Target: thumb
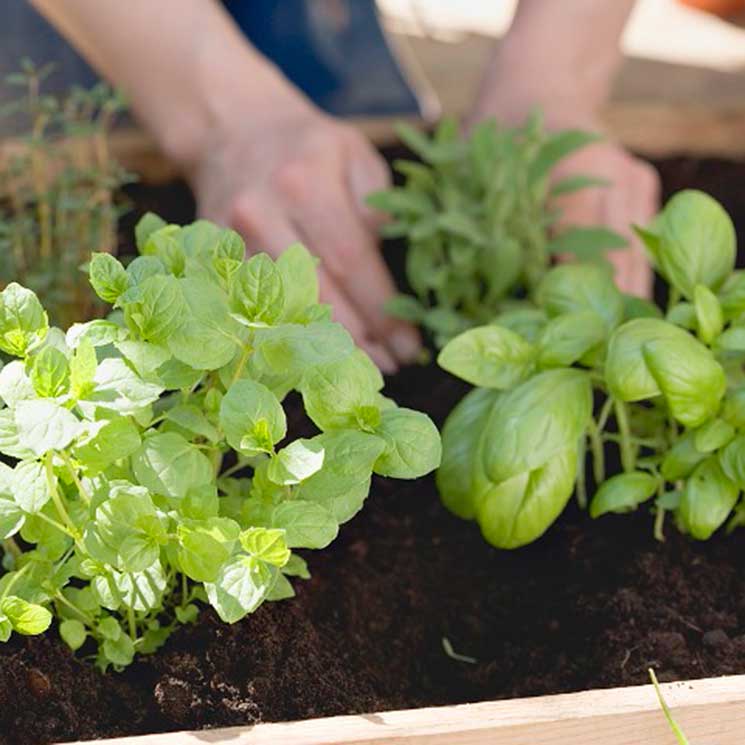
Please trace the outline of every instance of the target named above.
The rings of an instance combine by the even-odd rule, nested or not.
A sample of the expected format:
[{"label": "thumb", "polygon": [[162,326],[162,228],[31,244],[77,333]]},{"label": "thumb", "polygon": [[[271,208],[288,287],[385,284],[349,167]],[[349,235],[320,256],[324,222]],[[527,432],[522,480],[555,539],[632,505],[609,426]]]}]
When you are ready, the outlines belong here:
[{"label": "thumb", "polygon": [[385,222],[386,216],[368,206],[366,202],[367,196],[375,192],[389,188],[391,184],[390,172],[386,163],[377,153],[372,151],[361,156],[351,158],[348,165],[348,185],[354,204],[365,223],[371,230],[376,231],[381,223]]}]

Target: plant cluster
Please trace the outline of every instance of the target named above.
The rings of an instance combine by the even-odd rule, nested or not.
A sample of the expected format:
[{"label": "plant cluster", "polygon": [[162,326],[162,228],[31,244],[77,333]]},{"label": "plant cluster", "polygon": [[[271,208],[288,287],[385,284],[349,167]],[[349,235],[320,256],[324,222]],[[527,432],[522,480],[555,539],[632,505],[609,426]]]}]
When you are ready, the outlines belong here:
[{"label": "plant cluster", "polygon": [[115,199],[115,192],[131,178],[110,155],[109,135],[114,119],[123,106],[121,98],[101,83],[88,90],[75,86],[65,98],[43,94],[43,84],[53,66],[38,68],[24,59],[20,71],[6,77],[7,85],[20,89],[18,99],[5,105],[0,113],[24,130],[14,148],[7,147],[0,177],[0,278],[12,278],[42,294],[55,322],[65,326],[91,315],[94,298],[80,269],[93,251],[115,252],[117,223],[121,209]]},{"label": "plant cluster", "polygon": [[[98,296],[116,309],[105,319],[73,324],[65,333],[51,326],[36,294],[12,282],[0,295],[0,350],[15,358],[0,371],[0,454],[0,528],[6,572],[0,580],[0,641],[6,641],[12,633],[39,634],[57,617],[61,636],[73,650],[91,650],[101,668],[127,666],[136,654],[157,650],[176,626],[196,619],[198,602],[209,603],[224,622],[235,622],[267,601],[292,597],[291,577],[308,578],[306,563],[293,549],[326,547],[364,504],[373,474],[412,479],[433,470],[440,462],[440,436],[428,416],[399,406],[381,394],[383,377],[342,326],[331,321],[329,307],[319,304],[315,261],[301,245],[293,245],[275,261],[261,253],[244,262],[245,245],[238,234],[204,221],[180,228],[149,214],[136,227],[139,255],[126,267],[105,252],[92,255],[89,280]],[[294,390],[318,435],[290,438],[283,400]]]},{"label": "plant cluster", "polygon": [[[438,355],[441,367],[476,386],[454,409],[443,428],[443,461],[437,480],[445,504],[460,517],[477,520],[486,539],[497,547],[514,548],[534,541],[556,520],[575,490],[581,506],[587,504],[585,457],[588,453],[595,490],[588,507],[592,517],[631,510],[653,499],[656,536],[662,539],[665,514],[672,513],[679,528],[697,539],[706,540],[727,521],[731,528],[745,521],[745,384],[745,272],[735,271],[736,243],[732,222],[717,201],[699,191],[683,191],[672,198],[648,229],[640,231],[656,268],[669,285],[670,297],[666,315],[649,302],[630,302],[616,289],[610,273],[599,264],[565,264],[550,271],[536,288],[535,307],[504,312],[491,324],[469,330],[450,341]],[[615,447],[624,471],[607,479],[605,457]]]},{"label": "plant cluster", "polygon": [[394,218],[382,228],[384,236],[407,238],[407,279],[416,296],[401,295],[390,301],[389,312],[421,325],[432,334],[438,347],[463,330],[490,322],[516,295],[530,295],[550,266],[552,255],[568,253],[584,259],[626,244],[624,238],[602,227],[576,227],[557,232],[555,228],[559,213],[549,206],[554,197],[606,183],[588,176],[576,176],[551,184],[551,171],[561,159],[598,139],[595,135],[573,130],[547,134],[537,114],[520,128],[499,127],[494,121],[480,122],[466,138],[461,137],[455,120],[445,119],[431,138],[407,126],[399,127],[400,137],[422,161],[399,160],[394,167],[405,178],[405,185],[369,196],[369,204]]}]

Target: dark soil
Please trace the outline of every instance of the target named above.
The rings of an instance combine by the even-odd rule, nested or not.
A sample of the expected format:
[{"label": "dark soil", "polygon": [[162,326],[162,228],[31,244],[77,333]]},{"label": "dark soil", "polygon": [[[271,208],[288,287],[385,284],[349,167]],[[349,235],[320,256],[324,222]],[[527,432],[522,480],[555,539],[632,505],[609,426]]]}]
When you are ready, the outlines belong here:
[{"label": "dark soil", "polygon": [[[329,550],[308,554],[313,579],[298,583],[296,600],[266,605],[245,621],[226,627],[207,609],[195,626],[179,630],[160,654],[137,663],[122,674],[99,675],[93,667],[72,657],[53,631],[43,638],[16,638],[0,648],[0,744],[9,745],[225,725],[524,696],[647,682],[647,667],[655,666],[663,680],[745,673],[745,544],[738,533],[697,545],[668,526],[665,544],[654,542],[649,514],[605,518],[593,523],[572,506],[540,542],[516,552],[501,552],[488,547],[473,524],[458,520],[441,508],[431,478],[414,483],[377,480],[364,511],[346,527]],[[659,164],[667,193],[691,185],[710,191],[731,212],[745,244],[745,165],[680,159]],[[388,393],[405,405],[428,411],[440,423],[465,389],[434,367],[406,370],[389,382]],[[166,217],[188,219],[182,193],[173,190],[147,197]],[[475,662],[453,660],[444,652],[443,639]]]}]

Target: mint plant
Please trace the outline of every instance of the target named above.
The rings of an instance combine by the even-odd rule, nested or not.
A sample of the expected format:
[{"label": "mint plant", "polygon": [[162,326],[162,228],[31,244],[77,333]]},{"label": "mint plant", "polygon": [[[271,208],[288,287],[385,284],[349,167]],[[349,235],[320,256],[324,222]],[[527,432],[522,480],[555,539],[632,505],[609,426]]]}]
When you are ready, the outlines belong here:
[{"label": "mint plant", "polygon": [[117,191],[132,178],[111,155],[110,133],[117,116],[123,108],[123,100],[106,85],[99,84],[88,90],[75,87],[60,98],[44,92],[44,82],[54,69],[52,65],[37,67],[29,60],[23,60],[19,71],[6,76],[6,85],[19,95],[0,109],[0,116],[11,119],[11,127],[21,130],[18,138],[8,150],[0,175],[3,193],[0,202],[0,279],[0,288],[10,277],[42,294],[54,321],[64,326],[91,315],[98,308],[81,268],[93,251],[115,252],[117,240],[117,224],[122,208]]},{"label": "mint plant", "polygon": [[[588,508],[592,517],[631,510],[652,500],[657,538],[662,538],[665,515],[672,513],[679,528],[697,539],[706,540],[729,519],[730,528],[745,522],[745,503],[740,499],[745,483],[745,273],[735,270],[735,231],[728,216],[716,201],[701,192],[685,191],[674,196],[649,228],[639,230],[658,271],[670,285],[670,301],[666,316],[653,304],[622,296],[603,265],[567,263],[548,272],[535,291],[535,308],[504,311],[492,324],[471,329],[452,339],[438,355],[441,367],[476,386],[453,410],[443,428],[443,462],[436,479],[444,502],[457,516],[478,521],[487,540],[500,548],[514,548],[534,541],[557,519],[575,490],[580,504],[587,507],[586,454],[592,464],[594,494]],[[605,460],[606,448],[617,447],[623,473],[607,474]]]},{"label": "mint plant", "polygon": [[[42,633],[57,617],[61,636],[73,650],[91,649],[100,668],[128,666],[135,654],[155,652],[177,625],[196,620],[199,603],[209,603],[224,622],[234,623],[264,603],[293,596],[291,578],[308,578],[306,563],[294,549],[323,549],[362,507],[374,473],[395,478],[416,478],[434,469],[440,461],[440,436],[428,416],[396,405],[381,394],[383,377],[342,326],[331,321],[329,307],[319,304],[315,261],[301,244],[292,246],[275,261],[261,253],[244,262],[245,245],[236,233],[202,221],[180,228],[148,213],[136,227],[139,255],[126,267],[105,252],[92,255],[89,280],[98,296],[115,307],[108,318],[73,324],[65,333],[50,325],[36,294],[12,282],[0,295],[0,350],[15,358],[0,371],[0,451],[7,461],[0,465],[0,528],[6,572],[0,580],[0,636]],[[317,435],[293,438],[282,402],[290,391],[297,391]]]},{"label": "mint plant", "polygon": [[584,188],[605,186],[605,182],[584,175],[550,183],[551,170],[562,158],[598,139],[595,135],[573,130],[546,134],[539,116],[535,115],[521,128],[500,127],[493,121],[480,122],[466,138],[460,136],[456,120],[444,119],[431,139],[406,125],[399,127],[399,136],[422,161],[398,160],[394,166],[405,179],[405,185],[369,196],[369,204],[394,218],[381,229],[385,236],[406,238],[408,245],[406,257],[407,277],[415,295],[394,297],[389,306],[389,312],[427,328],[438,347],[468,328],[491,322],[494,316],[519,297],[531,294],[547,270],[553,255],[569,253],[584,259],[600,257],[604,251],[625,246],[624,238],[602,227],[575,227],[556,233],[555,224],[559,215],[551,206],[552,198]]}]

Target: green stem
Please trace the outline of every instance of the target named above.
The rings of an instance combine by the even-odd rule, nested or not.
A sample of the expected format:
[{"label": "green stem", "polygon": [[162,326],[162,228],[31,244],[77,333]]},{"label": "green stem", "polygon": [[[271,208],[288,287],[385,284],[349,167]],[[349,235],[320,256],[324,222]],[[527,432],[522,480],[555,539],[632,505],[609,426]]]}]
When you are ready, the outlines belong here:
[{"label": "green stem", "polygon": [[67,529],[66,531],[78,544],[81,540],[81,536],[74,523],[68,513],[56,485],[51,452],[46,458],[44,464],[48,489],[49,489],[53,503],[63,523]]},{"label": "green stem", "polygon": [[627,409],[625,403],[619,400],[615,399],[614,404],[615,415],[618,427],[622,465],[625,472],[630,472],[635,470],[636,454],[631,439],[631,434]]},{"label": "green stem", "polygon": [[26,565],[19,570],[13,574],[8,584],[0,597],[0,603],[7,598],[10,594],[14,586],[27,570],[31,567],[31,563],[27,563]]},{"label": "green stem", "polygon": [[[135,615],[134,608],[130,606],[127,610],[127,614],[129,629],[129,634],[131,638],[133,643],[137,640],[137,634],[136,619]],[[133,584],[134,587],[134,581]]]},{"label": "green stem", "polygon": [[605,479],[605,463],[603,441],[597,424],[594,419],[591,419],[588,428],[588,435],[590,443],[593,461],[593,475],[598,488]]},{"label": "green stem", "polygon": [[240,461],[228,468],[222,473],[219,475],[222,477],[228,477],[237,472],[249,466],[247,464]]},{"label": "green stem", "polygon": [[598,429],[602,432],[606,426],[611,412],[613,408],[613,397],[608,396],[602,406],[600,412],[597,422]]},{"label": "green stem", "polygon": [[2,541],[2,545],[5,552],[9,554],[16,560],[22,555],[22,551],[13,538],[7,538]]},{"label": "green stem", "polygon": [[242,354],[235,372],[231,380],[231,386],[240,378],[250,355],[253,350],[250,345],[246,345],[243,349]]},{"label": "green stem", "polygon": [[91,504],[92,498],[81,482],[78,476],[77,471],[69,456],[65,453],[60,453],[61,456],[76,486],[80,495],[88,506]]},{"label": "green stem", "polygon": [[94,628],[95,626],[95,620],[79,608],[64,596],[62,592],[57,592],[55,596],[58,602],[59,602],[66,606],[78,615],[89,627]]},{"label": "green stem", "polygon": [[576,487],[577,501],[580,508],[584,510],[587,506],[587,494],[585,469],[587,445],[585,437],[581,437],[579,442],[578,451],[578,465]]},{"label": "green stem", "polygon": [[664,531],[665,510],[661,506],[657,505],[657,509],[654,524],[654,538],[660,542],[665,542]]}]

